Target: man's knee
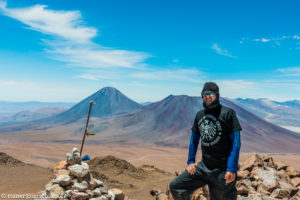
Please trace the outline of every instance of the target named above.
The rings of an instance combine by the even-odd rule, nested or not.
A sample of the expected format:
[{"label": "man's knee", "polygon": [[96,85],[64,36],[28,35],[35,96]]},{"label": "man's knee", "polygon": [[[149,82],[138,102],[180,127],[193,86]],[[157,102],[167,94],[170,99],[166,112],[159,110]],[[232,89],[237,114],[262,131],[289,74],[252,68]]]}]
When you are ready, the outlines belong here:
[{"label": "man's knee", "polygon": [[170,182],[169,187],[171,191],[174,191],[175,188],[177,188],[178,181],[177,183],[176,179],[178,177],[175,178]]},{"label": "man's knee", "polygon": [[182,182],[180,177],[176,177],[170,182],[169,187],[171,193],[174,200],[190,200],[190,194],[187,188]]}]

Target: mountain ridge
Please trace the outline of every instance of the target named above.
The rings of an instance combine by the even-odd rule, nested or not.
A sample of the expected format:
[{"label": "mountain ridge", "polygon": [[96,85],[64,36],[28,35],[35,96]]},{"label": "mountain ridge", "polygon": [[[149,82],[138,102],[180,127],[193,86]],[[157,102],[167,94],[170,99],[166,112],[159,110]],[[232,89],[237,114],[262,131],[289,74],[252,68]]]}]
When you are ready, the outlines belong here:
[{"label": "mountain ridge", "polygon": [[[89,126],[89,131],[96,133],[91,142],[95,144],[110,144],[108,143],[138,145],[139,143],[144,144],[152,144],[165,146],[182,147],[187,147],[189,139],[190,129],[197,111],[203,108],[201,97],[184,95],[170,95],[160,101],[152,103],[146,106],[139,105],[127,112],[113,112],[108,109],[111,115],[102,116],[92,115]],[[242,147],[245,151],[272,152],[300,152],[300,148],[298,144],[300,141],[300,135],[277,126],[262,119],[226,98],[220,98],[221,104],[232,109],[236,112],[243,129],[242,134],[242,138],[245,143]],[[51,138],[57,138],[50,140],[56,142],[80,141],[84,128],[83,124],[87,114],[90,98],[96,96],[100,95],[111,96],[107,99],[123,99],[114,88],[107,88],[98,91],[92,95],[86,98],[64,113],[66,113],[75,108],[82,108],[83,118],[76,118],[56,124],[52,122],[43,124],[33,122],[27,125],[27,130],[35,130],[43,131]],[[2,129],[1,132],[10,131],[20,131],[24,130],[24,126],[16,126],[6,129]],[[84,109],[79,105],[84,104]],[[55,120],[60,120],[58,115]],[[113,106],[109,108],[119,108]],[[80,109],[77,113],[81,113]],[[65,134],[57,134],[60,132]]]},{"label": "mountain ridge", "polygon": [[300,101],[297,100],[282,102],[273,101],[268,99],[252,99],[248,98],[246,99],[239,98],[231,100],[238,105],[264,119],[269,122],[283,126],[291,126],[300,127]]}]

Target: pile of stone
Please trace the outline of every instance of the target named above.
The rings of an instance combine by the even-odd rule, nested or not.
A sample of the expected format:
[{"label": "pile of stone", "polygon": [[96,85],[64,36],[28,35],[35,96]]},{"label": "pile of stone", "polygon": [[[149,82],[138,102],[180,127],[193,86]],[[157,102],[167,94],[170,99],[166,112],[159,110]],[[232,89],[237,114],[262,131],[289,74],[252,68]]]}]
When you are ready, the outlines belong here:
[{"label": "pile of stone", "polygon": [[67,160],[61,162],[55,166],[54,171],[54,178],[46,185],[46,189],[39,194],[42,199],[61,199],[84,200],[88,199],[93,200],[129,200],[120,189],[109,189],[105,186],[104,186],[103,182],[92,177],[92,175],[89,170],[89,165],[85,162],[82,161],[78,149],[74,148],[71,153],[66,153]]},{"label": "pile of stone", "polygon": [[[282,162],[274,162],[273,158],[269,156],[260,157],[259,155],[253,154],[242,164],[240,164],[238,174],[237,188],[238,196],[238,200],[274,200],[278,199],[293,200],[300,200],[300,172],[294,168]],[[195,191],[191,196],[191,200],[205,200],[209,199],[209,191],[207,186],[206,186]],[[158,200],[173,200],[169,190],[167,189],[166,193],[161,192],[160,190],[155,189],[150,192]]]},{"label": "pile of stone", "polygon": [[240,167],[238,173],[238,180],[237,185],[238,195],[238,199],[266,199],[270,200],[275,199],[288,199],[295,200],[300,199],[300,172],[294,168],[282,162],[274,162],[273,158],[269,156],[261,157],[256,154],[252,154]]}]

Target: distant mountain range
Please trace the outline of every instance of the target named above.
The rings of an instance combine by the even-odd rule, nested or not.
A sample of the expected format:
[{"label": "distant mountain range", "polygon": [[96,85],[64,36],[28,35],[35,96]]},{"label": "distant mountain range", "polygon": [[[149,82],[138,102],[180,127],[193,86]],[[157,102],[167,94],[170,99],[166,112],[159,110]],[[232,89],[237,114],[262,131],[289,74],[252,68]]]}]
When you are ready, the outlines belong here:
[{"label": "distant mountain range", "polygon": [[24,102],[14,102],[0,101],[0,126],[3,126],[36,120],[49,117],[64,111],[68,109],[76,103],[54,102],[40,102],[36,101]]},{"label": "distant mountain range", "polygon": [[282,102],[273,101],[266,99],[248,99],[250,98],[245,99],[237,98],[239,99],[230,100],[232,101],[236,104],[248,111],[253,113],[258,116],[272,123],[283,126],[293,126],[300,127],[300,101],[298,100]]},{"label": "distant mountain range", "polygon": [[27,110],[18,112],[12,115],[11,115],[0,117],[0,126],[15,124],[19,123],[32,121],[49,117],[55,115],[64,111],[68,109],[60,107],[44,107],[35,111],[31,111]]},{"label": "distant mountain range", "polygon": [[108,117],[120,114],[127,113],[136,109],[143,107],[142,105],[130,99],[116,89],[111,87],[105,87],[81,101],[69,109],[56,115],[49,117],[21,124],[5,127],[0,130],[1,132],[8,131],[18,131],[34,129],[40,129],[41,125],[46,125],[46,127],[54,127],[58,125],[64,125],[72,123],[77,121],[83,118],[86,118],[88,113],[90,100],[94,101],[91,112],[90,117],[102,118],[103,117]]},{"label": "distant mountain range", "polygon": [[142,104],[140,105],[146,106],[154,102],[143,102],[139,104]]},{"label": "distant mountain range", "polygon": [[57,102],[40,102],[36,101],[22,102],[16,102],[0,101],[0,117],[8,116],[11,115],[15,114],[19,112],[26,111],[34,112],[42,108],[53,108],[51,107],[59,108],[63,108],[67,109],[73,106],[76,103]]},{"label": "distant mountain range", "polygon": [[[88,131],[96,133],[89,142],[100,144],[110,144],[108,143],[139,145],[150,144],[179,147],[184,147],[188,146],[191,126],[197,111],[202,109],[202,98],[183,95],[177,96],[171,95],[158,102],[143,106],[131,100],[116,89],[109,87],[102,89],[78,103],[68,110],[52,117],[25,123],[18,125],[4,127],[0,129],[1,133],[11,132],[5,136],[14,137],[16,133],[19,137],[29,137],[25,134],[20,135],[18,132],[23,132],[29,129],[31,133],[36,129],[36,134],[31,134],[33,140],[37,138],[41,139],[41,131],[44,131],[42,137],[45,141],[46,135],[51,136],[51,141],[70,142],[79,142],[82,136],[84,124],[87,114],[90,98],[96,102],[92,109],[91,119]],[[262,119],[248,111],[229,99],[221,98],[221,104],[235,110],[243,128],[242,135],[242,151],[272,152],[287,152],[300,153],[300,135],[272,124]]]}]

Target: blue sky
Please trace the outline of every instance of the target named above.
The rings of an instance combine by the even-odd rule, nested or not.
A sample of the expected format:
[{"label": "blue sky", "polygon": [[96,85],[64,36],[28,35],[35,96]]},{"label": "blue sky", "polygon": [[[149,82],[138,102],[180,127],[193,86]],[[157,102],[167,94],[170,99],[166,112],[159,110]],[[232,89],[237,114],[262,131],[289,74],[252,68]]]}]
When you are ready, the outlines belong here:
[{"label": "blue sky", "polygon": [[296,99],[300,99],[300,36],[299,15],[300,1],[258,1],[254,0],[232,1],[149,1],[131,0],[127,1],[77,0],[34,0],[28,1],[0,0],[0,22],[1,26],[0,37],[0,100],[13,101],[63,101],[76,102],[106,86],[115,87],[132,99],[140,102],[160,100],[170,94],[178,95],[183,94],[198,96],[205,81],[214,81],[219,84],[221,96],[232,98],[267,98],[280,101]]}]

